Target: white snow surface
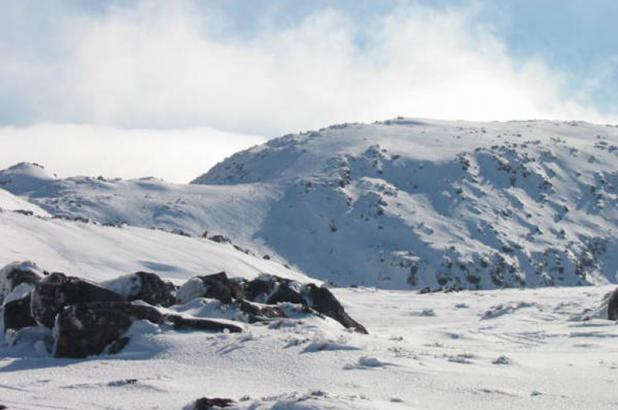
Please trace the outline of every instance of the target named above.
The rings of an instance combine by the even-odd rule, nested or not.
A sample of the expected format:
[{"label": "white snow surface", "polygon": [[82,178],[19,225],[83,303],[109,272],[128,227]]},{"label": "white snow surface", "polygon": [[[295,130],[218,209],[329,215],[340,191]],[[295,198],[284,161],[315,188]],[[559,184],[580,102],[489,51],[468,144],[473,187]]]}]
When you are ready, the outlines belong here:
[{"label": "white snow surface", "polygon": [[[369,335],[353,333],[331,319],[307,314],[255,324],[239,323],[244,332],[215,334],[138,321],[129,329],[130,342],[119,354],[77,359],[52,359],[41,339],[51,338],[50,331],[37,327],[0,335],[0,404],[12,409],[189,409],[199,397],[233,398],[236,410],[381,409],[614,409],[618,407],[618,323],[604,319],[618,264],[616,242],[617,128],[599,125],[545,122],[483,123],[395,120],[369,125],[346,125],[279,139],[229,158],[191,185],[176,185],[153,179],[123,181],[84,177],[58,179],[38,165],[22,164],[0,172],[0,186],[15,195],[0,192],[0,269],[11,262],[47,272],[58,271],[113,285],[120,291],[131,292],[129,273],[142,270],[155,272],[179,285],[196,275],[226,271],[230,276],[252,278],[265,272],[305,282],[320,279],[361,287],[331,289],[350,315],[366,327]],[[179,314],[236,321],[240,313],[213,300],[197,298],[168,309]],[[421,294],[410,289],[425,287],[457,287],[492,288]],[[57,217],[16,212],[26,199]],[[219,243],[200,237],[203,231],[230,236],[234,244]],[[29,291],[19,288],[8,297]],[[522,289],[492,289],[512,285]]]},{"label": "white snow surface", "polygon": [[148,271],[158,273],[177,283],[181,283],[191,276],[209,274],[225,271],[232,277],[253,278],[264,272],[305,282],[310,280],[307,276],[287,268],[278,263],[261,259],[239,251],[229,244],[219,244],[206,239],[187,237],[162,231],[131,227],[112,227],[89,223],[45,218],[5,212],[0,214],[0,231],[3,241],[0,251],[0,267],[17,261],[31,260],[48,272],[56,271],[97,281],[105,281],[138,271]]},{"label": "white snow surface", "polygon": [[12,194],[6,190],[0,189],[0,211],[24,211],[27,213],[31,213],[35,215],[42,216],[50,216],[48,213],[39,207],[19,197]]},{"label": "white snow surface", "polygon": [[104,223],[121,223],[148,228],[155,227],[199,236],[204,232],[227,235],[234,243],[291,265],[312,277],[342,285],[374,286],[386,289],[454,288],[483,289],[616,283],[618,270],[618,167],[618,127],[577,122],[527,121],[482,123],[408,119],[397,119],[371,124],[343,124],[316,131],[282,137],[230,157],[188,185],[171,184],[151,178],[126,181],[84,177],[57,179],[33,165],[22,164],[0,173],[5,189],[20,195],[55,215],[88,218]]},{"label": "white snow surface", "polygon": [[[363,335],[347,331],[333,321],[310,317],[297,320],[274,321],[269,324],[245,325],[243,333],[225,334],[179,331],[145,322],[136,322],[129,332],[132,338],[128,346],[118,355],[103,355],[82,360],[53,359],[23,335],[20,343],[0,350],[0,403],[12,409],[188,409],[198,397],[224,397],[238,401],[233,409],[466,409],[615,409],[618,403],[615,386],[618,372],[618,324],[589,315],[599,307],[610,287],[571,287],[516,290],[470,291],[424,294],[363,288],[334,290],[351,315],[367,326],[370,335]],[[200,316],[201,301],[173,309]],[[208,311],[210,302],[204,300],[204,311]],[[433,310],[431,317],[418,313]]]}]

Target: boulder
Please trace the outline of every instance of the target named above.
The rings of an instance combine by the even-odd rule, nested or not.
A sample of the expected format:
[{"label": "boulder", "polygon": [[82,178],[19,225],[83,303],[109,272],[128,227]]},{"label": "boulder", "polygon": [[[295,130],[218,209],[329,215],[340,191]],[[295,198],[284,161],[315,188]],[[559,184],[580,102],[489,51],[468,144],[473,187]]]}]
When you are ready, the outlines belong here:
[{"label": "boulder", "polygon": [[77,304],[64,307],[58,316],[54,328],[55,342],[53,350],[53,356],[60,357],[81,358],[106,352],[111,354],[119,352],[129,341],[128,337],[123,336],[134,322],[138,320],[147,320],[156,324],[163,324],[168,322],[178,329],[190,329],[214,331],[227,331],[237,333],[243,330],[239,327],[229,323],[206,319],[192,318],[186,318],[173,314],[163,314],[157,309],[151,306],[111,301],[113,302],[98,302]]},{"label": "boulder", "polygon": [[282,310],[275,306],[271,306],[259,304],[247,301],[243,299],[237,302],[240,309],[246,315],[248,323],[253,323],[267,320],[277,318],[289,318]]},{"label": "boulder", "polygon": [[6,299],[13,290],[19,286],[33,288],[41,279],[40,270],[37,265],[31,262],[24,262],[20,263],[13,263],[6,266],[0,270],[0,305],[4,303]]},{"label": "boulder", "polygon": [[81,358],[102,353],[108,346],[120,343],[121,347],[114,347],[111,351],[119,351],[129,340],[121,337],[129,328],[135,320],[148,320],[154,323],[163,323],[165,317],[156,309],[149,306],[129,304],[123,301],[119,302],[107,302],[83,303],[64,307],[57,317],[54,329],[55,341],[53,351],[53,357]]},{"label": "boulder", "polygon": [[62,273],[52,273],[38,283],[32,293],[31,304],[32,317],[40,324],[52,329],[57,314],[61,312],[65,306],[95,302],[124,302],[122,296],[110,290],[100,286],[92,282],[74,277],[68,276]]},{"label": "boulder", "polygon": [[608,319],[611,320],[618,320],[618,287],[611,295],[608,302]]},{"label": "boulder", "polygon": [[260,303],[271,304],[286,302],[304,304],[304,300],[300,294],[299,291],[302,286],[300,283],[273,275],[266,274],[262,274],[257,278],[247,282],[243,286],[243,295],[248,300]]},{"label": "boulder", "polygon": [[139,271],[132,274],[119,277],[102,283],[102,286],[115,292],[123,296],[126,301],[142,300],[152,305],[158,305],[168,307],[176,303],[176,288],[173,283],[164,280],[155,273]]},{"label": "boulder", "polygon": [[191,300],[198,297],[203,297],[215,299],[227,304],[232,303],[233,299],[238,299],[242,298],[242,289],[240,284],[236,281],[230,280],[225,272],[221,272],[215,274],[193,277],[179,288],[176,295],[178,303],[186,303]]},{"label": "boulder", "polygon": [[171,323],[176,329],[189,329],[215,331],[228,331],[232,333],[238,333],[242,332],[242,328],[238,326],[228,323],[208,319],[194,318],[186,318],[179,315],[165,315],[165,319]]},{"label": "boulder", "polygon": [[285,283],[280,283],[275,289],[267,298],[265,302],[267,304],[274,304],[287,302],[289,303],[302,304],[306,304],[305,300],[300,293],[293,289],[289,284]]},{"label": "boulder", "polygon": [[235,403],[233,400],[224,398],[208,398],[204,397],[195,401],[193,405],[193,410],[211,410],[215,409],[231,407]]},{"label": "boulder", "polygon": [[37,324],[31,315],[30,302],[30,296],[29,294],[19,299],[6,303],[3,308],[4,324],[4,333],[9,329],[15,330],[19,330],[26,327],[36,326]]},{"label": "boulder", "polygon": [[319,312],[336,320],[347,328],[351,328],[360,333],[367,334],[367,330],[361,324],[350,317],[345,311],[341,304],[331,292],[327,288],[319,287],[314,284],[308,284],[304,286],[303,292],[308,302],[309,306]]},{"label": "boulder", "polygon": [[330,317],[336,320],[347,328],[351,328],[361,333],[367,333],[367,329],[348,315],[341,304],[329,290],[311,283],[303,285],[298,282],[272,275],[266,275],[264,274],[253,280],[246,282],[243,286],[243,294],[246,299],[250,301],[264,303],[270,305],[287,302],[301,305],[311,308],[317,312]]}]

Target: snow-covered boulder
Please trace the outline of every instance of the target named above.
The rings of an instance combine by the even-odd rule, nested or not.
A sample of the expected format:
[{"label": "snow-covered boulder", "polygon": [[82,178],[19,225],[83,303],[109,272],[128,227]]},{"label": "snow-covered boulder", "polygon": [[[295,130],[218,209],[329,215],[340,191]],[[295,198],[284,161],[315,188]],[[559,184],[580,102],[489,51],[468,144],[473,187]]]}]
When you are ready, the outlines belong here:
[{"label": "snow-covered boulder", "polygon": [[41,279],[43,272],[35,263],[28,261],[23,262],[15,262],[7,265],[0,270],[0,305],[8,302],[13,298],[19,299],[31,291],[34,287]]},{"label": "snow-covered boulder", "polygon": [[272,275],[263,274],[252,280],[230,280],[225,272],[191,278],[178,289],[177,296],[179,303],[185,304],[196,298],[205,298],[216,299],[226,305],[231,305],[249,315],[252,321],[261,316],[270,317],[286,317],[285,313],[278,309],[268,308],[264,305],[277,305],[283,303],[300,305],[310,309],[310,312],[318,313],[333,318],[347,328],[351,328],[361,333],[368,333],[363,326],[348,315],[342,305],[328,289],[316,285],[312,283],[306,284]]},{"label": "snow-covered boulder", "polygon": [[40,324],[53,329],[56,315],[62,312],[65,306],[95,302],[124,302],[124,299],[117,293],[86,280],[56,272],[47,276],[37,284],[32,294],[31,303],[31,309],[34,319]]},{"label": "snow-covered boulder", "polygon": [[29,293],[19,299],[13,300],[6,303],[2,306],[3,316],[4,332],[11,330],[16,331],[26,327],[36,326],[37,324],[31,315],[31,310],[30,295]]},{"label": "snow-covered boulder", "polygon": [[231,303],[233,299],[239,299],[241,296],[241,287],[237,281],[230,280],[225,272],[222,272],[214,274],[194,277],[190,279],[178,289],[177,294],[178,303],[185,303],[197,297],[205,297],[219,300],[224,303]]},{"label": "snow-covered boulder", "polygon": [[173,283],[164,280],[158,275],[154,273],[140,271],[100,283],[100,285],[121,295],[126,301],[141,300],[152,305],[170,306],[175,304],[175,298],[176,288]]},{"label": "snow-covered boulder", "polygon": [[121,337],[136,320],[147,320],[154,323],[163,323],[163,314],[151,306],[135,305],[124,302],[95,302],[67,306],[58,314],[53,331],[55,341],[53,351],[53,357],[63,357],[80,358],[100,353],[107,349],[109,353],[115,353],[122,349],[129,340]]}]

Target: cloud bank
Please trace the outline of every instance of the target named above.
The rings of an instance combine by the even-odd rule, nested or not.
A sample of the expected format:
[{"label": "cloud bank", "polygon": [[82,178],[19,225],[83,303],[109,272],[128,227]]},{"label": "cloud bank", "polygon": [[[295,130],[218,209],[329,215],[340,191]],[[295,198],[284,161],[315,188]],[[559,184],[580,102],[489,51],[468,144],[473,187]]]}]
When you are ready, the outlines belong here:
[{"label": "cloud bank", "polygon": [[[265,18],[251,36],[236,36],[229,32],[225,15],[189,2],[149,2],[110,7],[103,12],[94,14],[56,10],[43,11],[55,21],[44,18],[22,36],[33,36],[31,52],[18,48],[7,38],[0,47],[6,65],[0,68],[0,92],[3,100],[13,102],[2,109],[33,122],[83,122],[113,127],[164,128],[209,126],[226,130],[273,135],[348,121],[371,121],[400,115],[454,119],[487,120],[524,119],[533,118],[607,120],[593,109],[581,104],[585,96],[564,95],[565,83],[573,79],[538,60],[513,60],[488,23],[480,24],[474,7],[434,10],[410,5],[361,26],[341,12],[325,9],[312,13],[293,25],[276,24]],[[12,5],[14,19],[34,20],[28,15],[19,15],[24,6]]]},{"label": "cloud bank", "polygon": [[208,128],[197,128],[172,130],[122,129],[89,125],[41,124],[41,125],[21,127],[0,127],[0,170],[20,162],[36,162],[44,165],[50,173],[55,173],[60,177],[65,177],[78,175],[132,178],[151,176],[159,177],[171,182],[186,183],[200,175],[222,159],[240,150],[265,141],[263,136],[224,132]]}]

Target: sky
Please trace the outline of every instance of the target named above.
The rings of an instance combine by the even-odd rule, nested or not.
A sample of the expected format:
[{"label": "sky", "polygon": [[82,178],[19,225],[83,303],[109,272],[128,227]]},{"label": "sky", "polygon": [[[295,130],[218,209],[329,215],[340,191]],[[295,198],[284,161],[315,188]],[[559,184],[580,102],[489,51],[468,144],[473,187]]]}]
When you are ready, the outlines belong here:
[{"label": "sky", "polygon": [[80,174],[131,177],[154,175],[176,182],[187,182],[235,151],[277,136],[344,122],[369,122],[401,116],[448,119],[500,120],[543,118],[618,123],[618,2],[611,0],[469,0],[338,0],[304,0],[68,1],[2,0],[0,10],[0,169],[20,161],[39,161],[61,176]]}]

